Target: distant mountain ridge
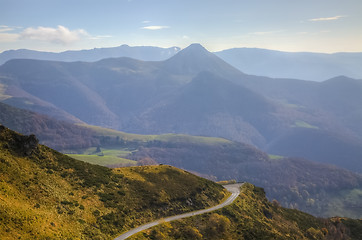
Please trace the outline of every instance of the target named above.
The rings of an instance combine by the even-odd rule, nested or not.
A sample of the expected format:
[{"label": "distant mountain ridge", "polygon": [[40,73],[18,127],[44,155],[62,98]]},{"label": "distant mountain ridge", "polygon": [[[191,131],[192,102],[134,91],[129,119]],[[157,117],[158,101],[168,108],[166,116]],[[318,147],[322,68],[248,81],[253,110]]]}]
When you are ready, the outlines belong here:
[{"label": "distant mountain ridge", "polygon": [[125,44],[117,47],[101,48],[97,48],[86,50],[73,50],[61,52],[60,53],[39,51],[24,49],[14,50],[10,50],[0,53],[0,65],[11,59],[33,59],[42,60],[63,61],[67,62],[82,61],[91,62],[98,61],[105,58],[122,57],[128,57],[148,61],[159,61],[167,59],[175,54],[180,51],[179,47],[162,48],[158,47],[146,46],[138,46],[132,47]]},{"label": "distant mountain ridge", "polygon": [[[362,71],[360,67],[362,64],[362,53],[342,52],[329,54],[325,53],[303,52],[286,52],[273,50],[254,48],[233,48],[213,53],[242,72],[253,75],[281,78],[290,78],[316,81],[320,82],[340,75],[344,75],[353,78],[362,79]],[[14,50],[10,50],[0,53],[0,65],[11,59],[31,59],[61,61],[71,62],[78,61],[92,62],[107,58],[128,57],[145,61],[160,61],[165,60],[173,56],[181,50],[179,47],[162,48],[147,46],[134,46],[122,45],[117,47],[101,48],[97,48],[86,50],[79,50],[67,51],[58,53],[37,51],[24,49]]]},{"label": "distant mountain ridge", "polygon": [[362,65],[362,53],[358,52],[354,53],[344,52],[328,54],[326,53],[300,52],[287,52],[254,48],[233,48],[217,52],[215,54],[230,64],[242,71],[248,74],[278,78],[290,78],[317,81],[320,82],[337,76],[344,75],[353,78],[362,79],[362,71],[360,66]]}]

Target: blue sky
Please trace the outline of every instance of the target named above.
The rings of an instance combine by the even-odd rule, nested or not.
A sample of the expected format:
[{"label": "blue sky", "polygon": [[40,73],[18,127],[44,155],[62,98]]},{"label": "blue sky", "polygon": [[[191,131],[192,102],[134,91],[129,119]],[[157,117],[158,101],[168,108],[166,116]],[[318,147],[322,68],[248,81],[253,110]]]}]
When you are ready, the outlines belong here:
[{"label": "blue sky", "polygon": [[330,52],[362,51],[362,0],[192,0],[60,0],[0,0],[0,52],[11,49],[18,49],[22,48],[56,52],[74,49],[87,49],[103,47],[111,47],[127,44],[131,46],[154,46],[167,47],[178,46],[182,48],[192,43],[200,43],[211,51],[216,51],[236,47],[253,47],[289,51]]}]

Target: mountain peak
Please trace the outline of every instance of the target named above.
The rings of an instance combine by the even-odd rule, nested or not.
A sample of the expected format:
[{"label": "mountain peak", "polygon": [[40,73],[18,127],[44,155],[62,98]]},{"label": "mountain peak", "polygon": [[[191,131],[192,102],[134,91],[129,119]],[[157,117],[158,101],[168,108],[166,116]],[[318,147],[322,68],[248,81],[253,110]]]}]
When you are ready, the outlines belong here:
[{"label": "mountain peak", "polygon": [[344,75],[341,75],[334,77],[324,81],[325,82],[339,82],[348,81],[355,80],[355,79],[348,77]]},{"label": "mountain peak", "polygon": [[166,67],[168,72],[179,74],[187,74],[193,77],[199,73],[204,71],[208,71],[212,73],[216,73],[218,75],[222,75],[229,79],[229,80],[239,78],[242,73],[230,65],[225,62],[214,54],[205,49],[202,45],[198,43],[194,43],[180,51],[175,55],[164,62],[164,66]]},{"label": "mountain peak", "polygon": [[178,56],[182,56],[183,58],[187,57],[192,59],[196,57],[197,58],[203,57],[201,58],[203,58],[207,56],[214,55],[206,49],[200,44],[199,43],[195,43],[193,44],[192,44],[178,52],[174,57]]},{"label": "mountain peak", "polygon": [[184,50],[193,51],[204,51],[208,52],[208,50],[207,50],[199,43],[194,43],[190,45],[184,49],[183,48],[183,52]]}]

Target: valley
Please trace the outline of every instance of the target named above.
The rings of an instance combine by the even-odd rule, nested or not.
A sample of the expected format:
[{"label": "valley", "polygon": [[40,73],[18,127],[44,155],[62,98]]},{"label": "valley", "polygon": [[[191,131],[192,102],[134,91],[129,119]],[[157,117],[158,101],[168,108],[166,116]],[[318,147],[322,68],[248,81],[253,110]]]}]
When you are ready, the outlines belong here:
[{"label": "valley", "polygon": [[[362,148],[361,109],[362,81],[346,77],[336,77],[322,82],[254,76],[243,73],[198,44],[193,44],[161,61],[145,61],[125,57],[104,59],[94,62],[68,62],[26,59],[13,59],[0,66],[0,124],[26,135],[35,134],[41,143],[62,152],[66,156],[40,145],[35,155],[19,152],[25,151],[15,142],[22,138],[4,128],[4,166],[12,172],[3,177],[4,192],[9,193],[2,220],[10,224],[7,231],[13,234],[23,234],[8,216],[15,214],[25,229],[32,229],[27,237],[42,236],[64,237],[95,236],[108,238],[157,218],[208,207],[219,203],[228,194],[220,186],[202,178],[194,177],[208,187],[196,187],[195,191],[179,184],[188,183],[188,172],[215,181],[249,182],[266,190],[260,202],[272,208],[278,222],[271,223],[275,229],[268,236],[286,236],[291,233],[311,239],[328,235],[323,229],[348,229],[349,218],[362,218]],[[200,225],[194,228],[188,219],[166,223],[136,235],[135,240],[168,233],[171,238],[188,232],[194,236],[211,236],[207,227]],[[223,222],[231,228],[229,237],[248,233],[236,229],[239,213],[226,214],[220,210],[217,214],[202,215],[203,221]],[[282,230],[278,224],[282,222],[300,221],[291,216],[298,210],[285,210],[284,207],[303,211],[313,215],[303,215],[307,220],[316,217],[332,218],[309,226],[300,225]],[[25,161],[26,169],[34,173],[30,178],[8,161],[9,153],[17,155],[10,161]],[[160,192],[157,184],[170,179],[177,189],[185,189],[178,195],[168,186]],[[29,222],[50,211],[51,215],[32,226]],[[45,199],[34,193],[45,186],[55,189],[46,191]],[[37,206],[32,212],[20,208],[21,204]],[[179,233],[169,230],[173,224],[186,232]],[[257,217],[263,226],[269,214]],[[192,199],[192,205],[186,207],[184,199]],[[62,212],[61,220],[55,220],[56,213]],[[23,194],[24,186],[35,186]],[[94,208],[82,209],[89,205],[97,206],[99,213]],[[43,182],[49,175],[54,183]],[[15,181],[14,175],[27,180]],[[187,222],[190,227],[186,230],[182,222]],[[67,181],[65,190],[58,188]],[[40,225],[51,225],[40,231]],[[180,171],[183,179],[176,178]],[[278,204],[273,206],[265,199]],[[254,196],[251,189],[245,191]],[[64,224],[76,221],[75,225]],[[65,196],[66,191],[74,194]],[[58,226],[64,226],[63,232]],[[89,226],[98,226],[91,230]]]},{"label": "valley", "polygon": [[[51,119],[45,118],[47,124],[35,125],[39,119],[44,120],[41,115],[29,115],[28,111],[20,110],[16,111],[9,106],[10,111],[3,111],[9,119],[17,119],[11,115],[15,112],[21,116],[22,111],[28,116],[27,120],[33,127],[38,126],[39,138],[41,143],[48,143],[52,146],[58,146],[58,149],[72,157],[91,163],[114,168],[127,166],[167,164],[187,170],[212,180],[217,181],[234,179],[238,181],[251,182],[266,189],[269,200],[277,199],[284,207],[296,208],[318,216],[330,217],[336,215],[357,218],[362,216],[361,209],[355,207],[361,204],[360,198],[362,191],[362,179],[361,175],[338,167],[309,161],[304,159],[279,156],[270,156],[251,145],[232,141],[221,138],[203,137],[178,134],[150,135],[131,134],[89,125],[73,125],[72,129],[67,126],[60,132],[50,126],[59,126]],[[68,145],[66,139],[74,137],[74,133],[78,133],[76,137],[77,141],[82,142],[86,140],[93,139],[88,146],[84,148],[79,145]],[[53,132],[60,133],[59,137],[48,140]],[[22,124],[17,127],[20,132],[26,124]],[[46,141],[41,140],[43,136],[47,136]],[[25,135],[32,132],[22,131]],[[68,135],[67,129],[73,130]]]},{"label": "valley", "polygon": [[[85,123],[133,133],[152,135],[157,134],[173,133],[225,138],[234,141],[251,144],[270,154],[304,158],[324,163],[330,163],[353,171],[362,172],[362,166],[358,161],[362,154],[362,132],[360,123],[362,119],[360,108],[362,85],[360,80],[343,77],[338,77],[322,82],[316,82],[292,79],[281,79],[248,75],[239,71],[198,44],[193,44],[164,61],[143,61],[127,58],[111,58],[93,62],[62,62],[18,59],[8,61],[0,67],[0,80],[5,98],[1,102],[14,106],[50,116],[59,120],[74,123]],[[314,137],[318,138],[320,143],[327,142],[326,146],[311,145],[305,146],[305,142]],[[325,148],[339,150],[333,152],[319,150]],[[286,146],[285,142],[295,142],[292,147]],[[341,152],[348,152],[348,156],[340,156]],[[21,73],[15,69],[22,69]]]}]

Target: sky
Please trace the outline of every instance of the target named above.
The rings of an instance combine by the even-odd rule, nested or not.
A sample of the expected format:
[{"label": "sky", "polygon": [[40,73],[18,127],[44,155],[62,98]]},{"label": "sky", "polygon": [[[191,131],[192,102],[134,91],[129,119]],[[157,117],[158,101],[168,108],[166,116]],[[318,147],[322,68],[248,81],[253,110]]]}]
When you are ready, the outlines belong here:
[{"label": "sky", "polygon": [[55,52],[118,46],[125,44],[132,46],[185,47],[192,43],[200,43],[210,51],[218,51],[231,48],[250,47],[296,52],[302,51],[331,53],[336,52],[362,52],[362,0],[70,0],[0,0],[0,52],[12,49],[28,49]]}]

